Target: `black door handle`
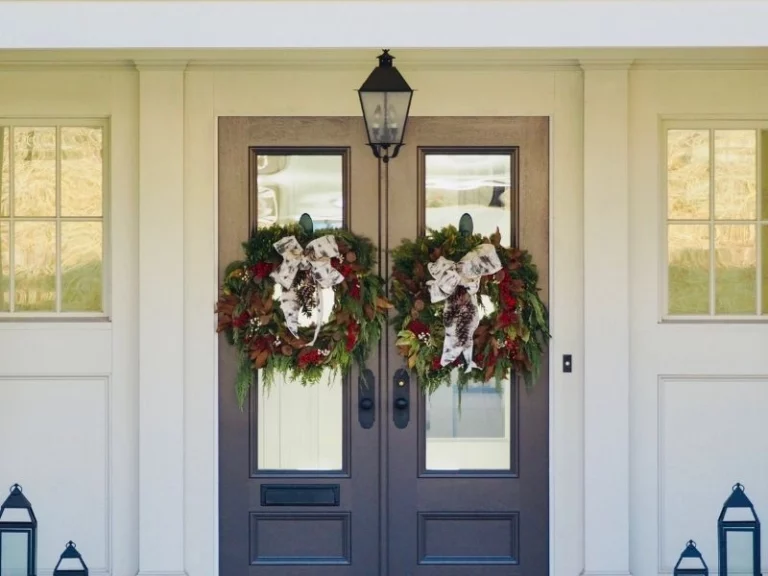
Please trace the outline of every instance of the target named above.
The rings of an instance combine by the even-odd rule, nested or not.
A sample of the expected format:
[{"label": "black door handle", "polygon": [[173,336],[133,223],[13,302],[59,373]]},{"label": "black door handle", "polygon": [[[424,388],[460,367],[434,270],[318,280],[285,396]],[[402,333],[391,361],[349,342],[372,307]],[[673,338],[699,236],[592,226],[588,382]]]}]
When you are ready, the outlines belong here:
[{"label": "black door handle", "polygon": [[373,408],[374,404],[372,399],[368,398],[362,398],[361,400],[360,398],[359,406],[361,410],[366,411],[370,410]]},{"label": "black door handle", "polygon": [[408,426],[410,413],[409,405],[410,385],[410,380],[408,372],[404,369],[400,369],[395,372],[393,380],[393,421],[396,427],[402,429]]},{"label": "black door handle", "polygon": [[358,380],[358,417],[361,427],[365,429],[369,429],[374,425],[375,419],[375,378],[373,373],[369,368],[362,371]]}]

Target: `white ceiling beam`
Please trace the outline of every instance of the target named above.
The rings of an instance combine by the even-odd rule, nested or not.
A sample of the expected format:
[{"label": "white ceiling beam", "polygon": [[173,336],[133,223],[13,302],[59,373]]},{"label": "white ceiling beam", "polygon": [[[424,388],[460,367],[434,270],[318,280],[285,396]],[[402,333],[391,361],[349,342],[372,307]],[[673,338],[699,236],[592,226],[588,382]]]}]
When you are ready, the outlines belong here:
[{"label": "white ceiling beam", "polygon": [[379,0],[235,1],[215,0],[126,1],[0,0],[0,19],[3,23],[0,49],[221,48],[542,48],[731,47],[760,47],[768,45],[765,24],[768,20],[768,3],[764,0],[511,0],[433,0],[413,1]]}]

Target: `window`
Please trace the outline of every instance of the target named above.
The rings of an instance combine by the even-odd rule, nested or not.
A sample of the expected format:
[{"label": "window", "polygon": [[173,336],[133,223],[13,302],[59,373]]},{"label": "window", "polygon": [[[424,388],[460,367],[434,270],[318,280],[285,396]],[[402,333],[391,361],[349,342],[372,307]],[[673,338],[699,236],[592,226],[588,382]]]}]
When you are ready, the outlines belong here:
[{"label": "window", "polygon": [[100,316],[104,314],[104,189],[105,175],[104,152],[104,124],[88,122],[21,122],[0,122],[0,293],[0,314],[18,316]]},{"label": "window", "polygon": [[666,130],[666,317],[671,318],[756,318],[768,313],[768,229],[768,182],[768,130],[754,124],[749,126],[698,127],[671,127]]}]

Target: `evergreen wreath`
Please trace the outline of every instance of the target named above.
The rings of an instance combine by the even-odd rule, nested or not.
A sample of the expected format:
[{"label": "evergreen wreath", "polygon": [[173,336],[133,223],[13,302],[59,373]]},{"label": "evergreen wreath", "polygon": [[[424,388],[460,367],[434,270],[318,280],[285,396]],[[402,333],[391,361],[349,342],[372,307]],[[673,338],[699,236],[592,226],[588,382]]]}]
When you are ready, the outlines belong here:
[{"label": "evergreen wreath", "polygon": [[[342,229],[326,229],[310,232],[298,225],[272,226],[255,230],[243,245],[245,257],[227,266],[215,310],[218,316],[217,332],[225,334],[228,342],[237,348],[239,365],[236,387],[238,403],[242,409],[253,379],[254,372],[260,369],[265,388],[272,385],[276,373],[307,385],[318,384],[326,369],[346,374],[354,361],[362,367],[380,338],[390,304],[384,296],[385,281],[372,272],[375,262],[375,250],[371,240]],[[334,301],[327,323],[318,322],[317,314],[322,308],[319,291],[321,287],[333,287]],[[316,319],[312,326],[300,326],[297,322],[301,316]]]},{"label": "evergreen wreath", "polygon": [[480,383],[495,379],[496,387],[513,373],[522,377],[529,388],[539,374],[543,350],[550,338],[547,309],[539,296],[538,273],[529,252],[501,246],[498,230],[488,238],[478,234],[464,234],[452,225],[429,233],[415,241],[405,240],[392,251],[393,267],[390,296],[395,309],[394,325],[397,331],[397,349],[407,361],[408,368],[416,373],[421,388],[430,394],[442,385],[450,385],[452,371],[459,367],[457,380],[460,391],[472,382]]}]

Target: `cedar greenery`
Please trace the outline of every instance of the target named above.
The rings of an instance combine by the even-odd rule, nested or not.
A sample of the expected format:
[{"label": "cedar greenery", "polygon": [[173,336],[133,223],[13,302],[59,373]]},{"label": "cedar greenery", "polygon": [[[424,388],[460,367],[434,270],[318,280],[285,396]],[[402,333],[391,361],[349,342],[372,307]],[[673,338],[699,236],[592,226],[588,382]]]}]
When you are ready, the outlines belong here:
[{"label": "cedar greenery", "polygon": [[[549,339],[548,312],[539,295],[538,274],[529,252],[501,246],[498,230],[488,238],[479,234],[467,235],[461,233],[452,225],[439,230],[430,230],[428,234],[415,240],[405,240],[392,251],[393,267],[390,296],[395,309],[395,316],[392,321],[397,331],[397,347],[400,354],[407,359],[408,369],[415,371],[422,389],[430,394],[441,386],[452,384],[451,372],[458,367],[457,383],[460,391],[471,382],[486,382],[494,378],[497,386],[513,373],[521,375],[529,388],[535,381],[541,368],[541,357]],[[473,360],[479,366],[466,374],[463,357],[444,367],[440,366],[445,332],[443,314],[446,301],[431,303],[427,281],[432,278],[426,265],[442,256],[456,263],[469,252],[483,243],[492,243],[502,264],[502,269],[494,275],[482,276],[477,296],[481,321],[473,336]],[[482,307],[483,295],[491,302],[490,310]]]},{"label": "cedar greenery", "polygon": [[[266,388],[272,384],[276,373],[306,385],[318,384],[324,374],[349,373],[353,360],[362,368],[374,345],[379,342],[390,304],[384,297],[385,281],[371,272],[375,264],[375,248],[370,240],[342,229],[324,229],[308,234],[297,224],[284,226],[276,225],[255,230],[243,245],[246,258],[231,263],[227,268],[216,307],[218,318],[217,332],[225,334],[227,341],[237,349],[239,365],[236,387],[238,403],[242,409],[253,380],[254,371],[260,370]],[[334,305],[328,322],[323,325],[314,346],[307,346],[314,334],[314,327],[300,327],[298,339],[288,330],[278,301],[274,299],[276,283],[270,275],[283,261],[273,245],[282,238],[294,235],[303,247],[313,240],[327,234],[335,236],[341,258],[332,259],[332,266],[344,276],[344,280],[334,288]],[[301,274],[297,274],[294,284],[300,280]]]}]

